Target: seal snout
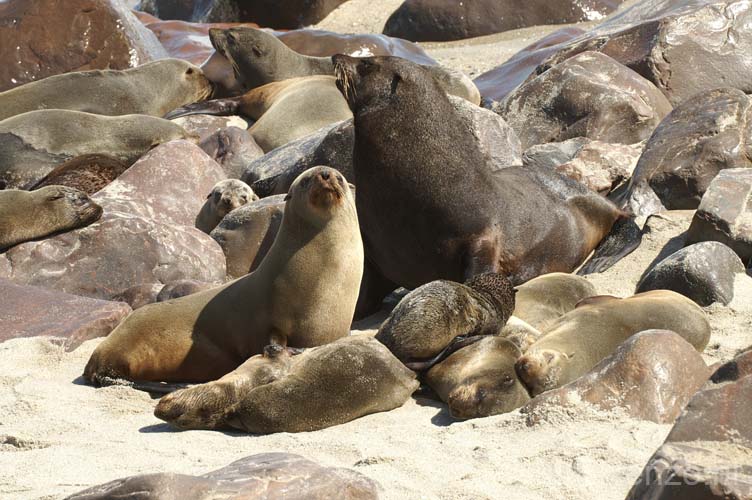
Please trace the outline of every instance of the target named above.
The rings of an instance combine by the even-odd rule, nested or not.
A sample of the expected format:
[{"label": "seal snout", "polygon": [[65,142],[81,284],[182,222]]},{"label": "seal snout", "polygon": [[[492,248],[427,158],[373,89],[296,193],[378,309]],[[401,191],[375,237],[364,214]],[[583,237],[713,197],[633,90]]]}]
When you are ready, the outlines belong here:
[{"label": "seal snout", "polygon": [[335,171],[329,168],[323,168],[315,172],[310,193],[310,197],[311,203],[315,206],[328,206],[340,203],[344,196],[343,182],[339,180],[341,176]]}]

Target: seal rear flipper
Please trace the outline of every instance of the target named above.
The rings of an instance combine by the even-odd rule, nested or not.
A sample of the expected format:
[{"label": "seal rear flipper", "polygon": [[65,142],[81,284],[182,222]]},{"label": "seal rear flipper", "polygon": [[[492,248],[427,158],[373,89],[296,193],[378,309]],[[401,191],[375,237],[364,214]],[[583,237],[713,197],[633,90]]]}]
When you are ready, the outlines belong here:
[{"label": "seal rear flipper", "polygon": [[439,363],[461,348],[471,345],[490,335],[474,335],[470,336],[464,335],[453,338],[451,343],[432,359],[417,361],[409,361],[404,363],[406,367],[414,371],[427,371],[435,365]]},{"label": "seal rear flipper", "polygon": [[590,260],[579,269],[577,275],[583,276],[589,274],[603,272],[611,267],[623,258],[638,248],[642,240],[643,233],[640,227],[635,223],[635,217],[631,216],[617,220],[614,224],[609,234],[601,242],[595,250]]},{"label": "seal rear flipper", "polygon": [[201,114],[221,116],[237,115],[240,105],[240,100],[237,98],[225,98],[206,101],[190,104],[176,109],[166,114],[163,118],[169,120],[192,115]]}]

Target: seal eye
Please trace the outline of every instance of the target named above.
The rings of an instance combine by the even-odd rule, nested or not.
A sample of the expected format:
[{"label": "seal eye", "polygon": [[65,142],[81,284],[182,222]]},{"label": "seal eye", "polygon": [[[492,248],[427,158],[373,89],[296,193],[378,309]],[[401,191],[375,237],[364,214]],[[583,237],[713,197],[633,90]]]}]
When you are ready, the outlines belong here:
[{"label": "seal eye", "polygon": [[257,47],[253,46],[251,50],[256,57],[260,57],[264,55],[263,54],[261,50]]},{"label": "seal eye", "polygon": [[189,68],[188,70],[187,68],[186,74],[188,75],[192,75],[194,72],[193,68]]},{"label": "seal eye", "polygon": [[55,193],[57,194],[52,194],[47,197],[47,201],[55,201],[64,198],[64,194],[62,193]]}]

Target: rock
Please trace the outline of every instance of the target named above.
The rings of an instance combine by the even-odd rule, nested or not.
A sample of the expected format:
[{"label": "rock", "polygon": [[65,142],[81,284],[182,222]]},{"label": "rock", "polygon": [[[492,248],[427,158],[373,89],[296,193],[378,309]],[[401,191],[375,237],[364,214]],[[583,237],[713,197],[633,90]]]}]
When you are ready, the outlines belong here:
[{"label": "rock", "polygon": [[199,145],[205,152],[221,166],[228,178],[237,179],[243,174],[245,167],[260,157],[264,156],[264,152],[247,131],[239,127],[231,126],[215,132],[202,141]]},{"label": "rock", "polygon": [[269,197],[243,206],[226,215],[217,227],[211,232],[211,236],[220,246],[226,257],[227,276],[231,278],[238,278],[244,276],[258,267],[274,241],[282,221],[285,206],[284,195]]},{"label": "rock", "polygon": [[71,295],[36,287],[19,285],[4,279],[0,279],[0,295],[3,299],[0,303],[0,342],[15,338],[45,336],[64,338],[66,350],[72,350],[87,340],[108,335],[132,310],[129,306],[121,302],[110,302]]},{"label": "rock", "polygon": [[714,178],[724,169],[752,167],[750,138],[752,131],[748,124],[752,118],[751,99],[742,92],[734,89],[715,89],[695,96],[685,101],[663,120],[647,143],[628,188],[622,199],[622,204],[630,207],[637,215],[648,215],[661,209],[661,205],[671,210],[680,209],[695,209]]},{"label": "rock", "polygon": [[560,142],[553,142],[534,145],[526,149],[523,153],[522,158],[523,166],[536,168],[543,167],[554,169],[574,159],[577,155],[590,140],[584,137],[577,137]]},{"label": "rock", "polygon": [[298,500],[324,498],[339,498],[347,500],[374,500],[378,498],[378,486],[373,481],[354,471],[342,468],[323,467],[298,455],[283,453],[265,453],[250,456],[236,461],[221,469],[199,476],[170,473],[159,473],[133,476],[103,484],[72,495],[67,500],[103,500],[113,498],[147,498],[157,500],[177,499],[186,500],[224,500],[246,498]]},{"label": "rock", "polygon": [[202,115],[192,115],[173,119],[172,121],[181,126],[185,131],[194,136],[198,137],[199,143],[204,141],[214,134],[229,127],[239,128],[245,131],[248,127],[248,123],[242,118],[238,116],[224,116]]},{"label": "rock", "polygon": [[141,24],[119,0],[7,0],[0,3],[0,47],[4,47],[0,60],[0,91],[4,91],[26,83],[62,73],[95,69],[125,69],[168,56],[153,34]]},{"label": "rock", "polygon": [[662,94],[649,82],[637,74],[608,57],[596,52],[585,52],[565,61],[515,90],[494,109],[516,130],[525,150],[532,145],[565,140],[576,137],[584,137],[605,142],[624,144],[634,144],[647,139],[653,130],[670,111],[671,106]]},{"label": "rock", "polygon": [[669,256],[647,272],[638,285],[636,293],[660,289],[672,290],[688,297],[702,306],[708,306],[717,301],[727,306],[733,298],[735,274],[745,272],[744,266],[738,256],[724,244],[716,242],[703,242],[688,246]]},{"label": "rock", "polygon": [[586,5],[576,0],[561,0],[554,2],[543,0],[524,1],[516,0],[501,2],[494,0],[477,0],[461,2],[453,0],[406,0],[388,19],[383,31],[387,35],[414,41],[449,41],[476,37],[530,26],[571,23],[601,19],[618,7],[620,0],[598,0],[588,1]]},{"label": "rock", "polygon": [[544,393],[536,397],[520,410],[527,415],[529,425],[545,419],[548,412],[566,406],[574,406],[584,401],[606,411],[621,407],[630,417],[661,423],[673,423],[693,395],[706,381],[710,371],[695,348],[676,333],[665,330],[648,330],[634,335],[617,348],[614,354],[603,360],[585,375],[562,387]]},{"label": "rock", "polygon": [[[666,441],[653,456],[627,496],[627,500],[638,500],[646,498],[659,500],[680,499],[752,499],[752,420],[748,417],[752,411],[752,376],[747,372],[736,371],[725,376],[717,377],[718,371],[704,388],[695,394],[667,437]],[[749,362],[748,353],[741,355],[741,365]]]},{"label": "rock", "polygon": [[189,279],[184,279],[175,281],[165,284],[160,291],[156,298],[156,302],[162,302],[197,293],[217,286],[216,284],[207,283]]},{"label": "rock", "polygon": [[730,247],[748,266],[752,264],[752,169],[729,169],[721,171],[711,184],[704,196],[689,228],[686,239],[688,245],[700,241],[718,241]]},{"label": "rock", "polygon": [[113,296],[112,300],[129,303],[133,310],[134,310],[157,301],[158,296],[164,285],[160,283],[149,283],[145,284],[133,286]]},{"label": "rock", "polygon": [[716,384],[728,381],[735,381],[747,376],[752,375],[752,346],[739,355],[734,359],[718,367],[710,379]]}]

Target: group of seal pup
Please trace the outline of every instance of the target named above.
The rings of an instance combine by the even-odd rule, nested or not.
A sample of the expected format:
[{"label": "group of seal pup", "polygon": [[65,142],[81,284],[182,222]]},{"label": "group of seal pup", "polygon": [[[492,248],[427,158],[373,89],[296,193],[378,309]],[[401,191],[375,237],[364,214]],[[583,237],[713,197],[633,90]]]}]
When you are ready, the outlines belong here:
[{"label": "group of seal pup", "polygon": [[[241,114],[255,122],[247,132],[266,152],[338,121],[354,119],[353,179],[325,165],[308,169],[296,178],[286,195],[283,220],[271,247],[253,272],[223,285],[136,309],[95,349],[84,370],[84,378],[97,385],[126,380],[149,390],[169,392],[182,384],[198,384],[164,395],[154,413],[180,429],[234,429],[255,433],[312,431],[401,406],[424,381],[458,418],[474,418],[512,411],[541,393],[580,378],[633,334],[655,328],[673,330],[701,352],[708,343],[710,328],[701,307],[671,291],[652,291],[624,299],[599,295],[585,279],[571,274],[592,254],[598,269],[605,269],[640,245],[625,229],[632,218],[602,196],[548,168],[499,165],[481,151],[448,96],[455,95],[478,105],[481,96],[467,77],[438,66],[423,66],[393,57],[310,57],[297,54],[267,32],[249,28],[211,29],[210,40],[217,51],[211,70],[223,75],[220,82],[189,63],[167,59],[124,71],[94,71],[56,76],[0,94],[0,182],[13,189],[0,191],[0,249],[89,224],[100,218],[103,209],[88,199],[154,146],[167,141],[194,137],[169,119],[195,114]],[[209,234],[229,212],[259,199],[241,180],[229,179],[216,184],[196,218],[196,227]],[[350,334],[351,322],[379,310],[385,297],[399,287],[410,289],[374,336]]]}]

